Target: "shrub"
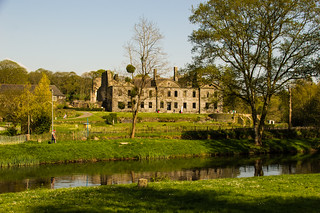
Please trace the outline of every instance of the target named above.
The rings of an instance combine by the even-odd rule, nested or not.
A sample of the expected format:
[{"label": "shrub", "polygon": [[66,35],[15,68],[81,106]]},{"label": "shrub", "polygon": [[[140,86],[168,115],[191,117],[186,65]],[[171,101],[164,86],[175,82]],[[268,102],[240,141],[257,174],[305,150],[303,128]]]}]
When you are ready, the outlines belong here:
[{"label": "shrub", "polygon": [[117,122],[117,113],[111,113],[108,115],[103,117],[105,120],[106,118],[106,123],[112,125],[112,124],[116,124]]},{"label": "shrub", "polygon": [[118,108],[120,109],[124,109],[125,108],[125,104],[122,102],[118,102]]},{"label": "shrub", "polygon": [[16,128],[14,127],[8,127],[5,133],[5,135],[12,136],[13,136],[17,135],[17,131],[18,132]]},{"label": "shrub", "polygon": [[44,132],[49,132],[51,124],[51,117],[50,117],[46,115],[42,115],[38,118],[34,119],[34,120],[31,124],[31,129],[32,129],[34,133],[39,134],[46,133]]}]

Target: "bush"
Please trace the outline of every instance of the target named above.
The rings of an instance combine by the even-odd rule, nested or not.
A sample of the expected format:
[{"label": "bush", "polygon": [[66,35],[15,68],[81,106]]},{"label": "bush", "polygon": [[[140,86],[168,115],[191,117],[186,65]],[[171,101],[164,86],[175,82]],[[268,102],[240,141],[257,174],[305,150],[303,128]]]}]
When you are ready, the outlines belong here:
[{"label": "bush", "polygon": [[118,108],[120,109],[124,109],[125,108],[125,104],[122,102],[118,102]]},{"label": "bush", "polygon": [[16,128],[14,127],[8,127],[5,133],[5,135],[12,136],[13,136],[17,135],[17,131],[18,132]]},{"label": "bush", "polygon": [[33,133],[40,134],[47,132],[49,132],[51,125],[51,121],[52,123],[51,117],[44,115],[43,115],[38,118],[34,119],[34,120],[31,124],[31,128],[33,132]]},{"label": "bush", "polygon": [[109,115],[105,116],[102,117],[105,119],[106,119],[106,123],[112,125],[112,124],[116,124],[117,122],[117,113],[110,113]]}]

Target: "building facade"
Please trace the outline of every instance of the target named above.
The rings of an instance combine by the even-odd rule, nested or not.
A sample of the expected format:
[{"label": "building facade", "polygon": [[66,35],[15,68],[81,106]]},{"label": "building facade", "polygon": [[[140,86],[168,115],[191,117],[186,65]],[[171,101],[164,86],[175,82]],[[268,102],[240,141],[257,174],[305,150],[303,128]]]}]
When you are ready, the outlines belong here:
[{"label": "building facade", "polygon": [[[154,69],[153,78],[147,78],[147,83],[142,92],[140,107],[140,112],[180,113],[213,113],[222,112],[223,105],[222,104],[222,98],[217,89],[216,85],[205,85],[199,88],[196,88],[185,86],[179,83],[178,72],[176,66],[174,69],[174,74],[173,78],[162,78],[157,75],[157,70]],[[131,112],[133,102],[130,95],[134,85],[133,83],[127,82],[115,75],[110,71],[106,71],[102,76],[101,86],[98,90],[97,96],[97,100],[102,102],[103,107],[108,111],[113,112]],[[139,84],[139,79],[136,79],[136,84]]]}]

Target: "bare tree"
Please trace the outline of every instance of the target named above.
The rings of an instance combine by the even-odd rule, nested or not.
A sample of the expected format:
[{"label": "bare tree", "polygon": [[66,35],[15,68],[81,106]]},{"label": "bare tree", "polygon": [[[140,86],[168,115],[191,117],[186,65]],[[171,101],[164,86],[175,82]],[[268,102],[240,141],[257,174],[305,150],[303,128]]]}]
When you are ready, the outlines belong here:
[{"label": "bare tree", "polygon": [[134,138],[135,134],[137,116],[140,108],[142,94],[144,90],[147,85],[151,80],[150,75],[154,69],[160,69],[165,70],[167,63],[166,59],[166,55],[163,51],[161,44],[161,41],[164,37],[155,23],[149,21],[145,18],[142,17],[137,24],[135,24],[133,29],[134,31],[133,36],[130,42],[129,41],[125,47],[127,54],[130,61],[130,65],[134,66],[136,69],[136,75],[132,75],[132,88],[131,92],[132,102],[132,112],[133,116],[132,125],[131,138]]}]

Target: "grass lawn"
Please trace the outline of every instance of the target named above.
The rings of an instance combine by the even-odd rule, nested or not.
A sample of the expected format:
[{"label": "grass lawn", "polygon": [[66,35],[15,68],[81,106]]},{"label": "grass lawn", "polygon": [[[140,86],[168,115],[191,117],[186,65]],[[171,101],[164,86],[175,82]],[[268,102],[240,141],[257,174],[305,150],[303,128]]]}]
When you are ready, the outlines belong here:
[{"label": "grass lawn", "polygon": [[154,159],[180,157],[186,157],[210,155],[217,155],[257,153],[267,153],[271,152],[275,153],[298,152],[306,152],[311,149],[319,147],[319,140],[266,140],[264,147],[256,147],[253,141],[249,140],[203,140],[161,139],[120,139],[122,140],[84,141],[65,141],[54,144],[31,142],[27,142],[22,144],[8,145],[0,145],[0,167],[28,165],[34,165],[42,163],[60,163],[71,162],[94,161],[113,160],[136,159]]},{"label": "grass lawn", "polygon": [[163,182],[149,183],[147,188],[138,188],[136,184],[124,185],[114,185],[94,187],[83,187],[52,190],[46,189],[40,189],[16,193],[0,194],[0,211],[3,212],[247,212],[295,212],[299,213],[304,212],[319,212],[320,206],[320,174],[311,174],[309,175],[289,175],[232,179],[224,179],[206,180],[191,182]]}]

